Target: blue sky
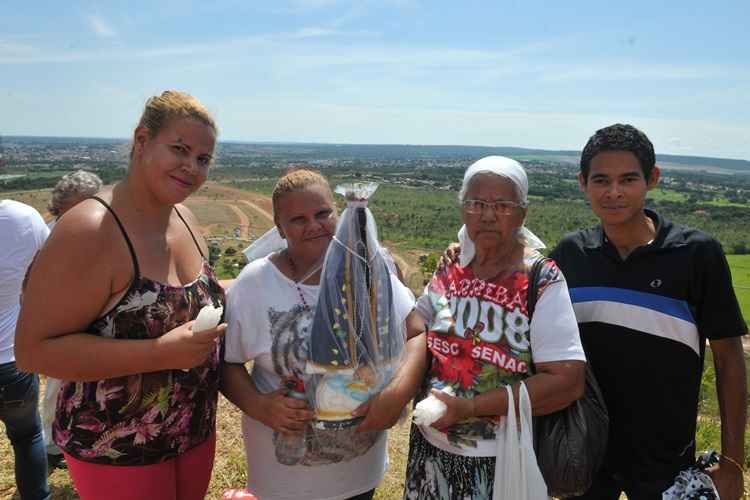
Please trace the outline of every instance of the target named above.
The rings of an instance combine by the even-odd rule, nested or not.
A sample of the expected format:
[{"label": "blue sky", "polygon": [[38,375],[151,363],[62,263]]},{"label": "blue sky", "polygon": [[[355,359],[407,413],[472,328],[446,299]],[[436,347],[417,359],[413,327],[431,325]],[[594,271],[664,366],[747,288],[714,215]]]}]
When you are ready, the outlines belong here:
[{"label": "blue sky", "polygon": [[222,139],[253,141],[302,141],[352,143],[454,144],[579,149],[597,128],[619,121],[635,124],[651,136],[658,152],[750,159],[750,1],[663,1],[594,2],[361,0],[221,1],[39,2],[10,0],[0,3],[0,134],[129,137],[147,97],[168,88],[188,91],[203,101],[216,115]]}]

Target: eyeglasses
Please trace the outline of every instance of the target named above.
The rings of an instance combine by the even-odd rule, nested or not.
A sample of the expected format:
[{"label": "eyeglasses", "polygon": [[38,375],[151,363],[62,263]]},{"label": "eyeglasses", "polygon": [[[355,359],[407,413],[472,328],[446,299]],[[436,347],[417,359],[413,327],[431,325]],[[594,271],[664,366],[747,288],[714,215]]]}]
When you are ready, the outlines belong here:
[{"label": "eyeglasses", "polygon": [[498,200],[493,202],[489,202],[482,200],[472,199],[462,201],[463,209],[469,214],[474,215],[481,215],[486,207],[492,210],[496,216],[510,216],[515,208],[521,208],[525,205],[519,203],[503,200]]}]

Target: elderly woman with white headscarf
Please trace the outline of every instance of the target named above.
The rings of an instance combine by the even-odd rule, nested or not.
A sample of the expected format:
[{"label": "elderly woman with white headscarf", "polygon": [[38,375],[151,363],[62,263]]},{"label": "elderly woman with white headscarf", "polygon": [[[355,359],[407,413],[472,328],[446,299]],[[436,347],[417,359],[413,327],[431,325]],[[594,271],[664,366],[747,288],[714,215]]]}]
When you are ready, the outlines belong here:
[{"label": "elderly woman with white headscarf", "polygon": [[527,309],[527,290],[529,286],[529,268],[541,256],[537,250],[545,245],[524,226],[528,203],[528,179],[519,162],[504,157],[490,156],[475,162],[466,171],[459,197],[464,225],[459,232],[461,251],[460,259],[435,273],[418,302],[418,309],[428,324],[428,347],[432,360],[425,377],[424,397],[429,391],[447,406],[443,416],[429,425],[412,425],[404,499],[492,498],[497,449],[495,434],[501,417],[508,413],[508,395],[505,386],[511,385],[517,402],[519,382],[524,380],[534,415],[548,414],[566,407],[583,394],[585,359],[573,310],[564,279],[554,262],[546,260],[539,275],[536,307],[531,322]]}]

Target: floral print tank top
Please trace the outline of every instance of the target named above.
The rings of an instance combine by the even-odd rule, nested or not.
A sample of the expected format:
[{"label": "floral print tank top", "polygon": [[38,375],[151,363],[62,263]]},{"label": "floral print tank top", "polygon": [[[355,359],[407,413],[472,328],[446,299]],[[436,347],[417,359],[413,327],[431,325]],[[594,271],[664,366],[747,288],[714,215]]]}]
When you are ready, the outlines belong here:
[{"label": "floral print tank top", "polygon": [[[53,433],[55,443],[67,453],[80,460],[109,465],[149,465],[172,458],[202,443],[214,432],[218,396],[221,344],[203,364],[188,370],[166,370],[87,382],[64,382],[58,398]],[[176,287],[140,276],[137,258],[126,231],[114,212],[104,201],[95,198],[110,211],[122,232],[131,254],[136,276],[121,300],[106,314],[92,323],[86,331],[90,334],[119,339],[150,339],[159,337],[176,327],[196,318],[201,308],[208,304],[224,306],[224,293],[204,257],[201,272],[193,283]],[[193,233],[175,207],[177,214],[183,222],[203,255]]]}]

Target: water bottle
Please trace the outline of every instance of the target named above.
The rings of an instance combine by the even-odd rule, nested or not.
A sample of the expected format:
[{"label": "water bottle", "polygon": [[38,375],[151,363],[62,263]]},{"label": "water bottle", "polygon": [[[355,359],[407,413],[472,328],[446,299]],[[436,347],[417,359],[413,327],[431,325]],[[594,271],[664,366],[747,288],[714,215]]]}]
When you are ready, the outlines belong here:
[{"label": "water bottle", "polygon": [[[281,464],[290,466],[298,464],[304,457],[306,450],[306,445],[305,438],[307,425],[301,434],[288,435],[278,432],[274,433],[275,452],[277,460]],[[285,385],[290,389],[286,396],[297,399],[304,400],[306,399],[305,393],[294,390],[297,386],[292,380]]]}]

